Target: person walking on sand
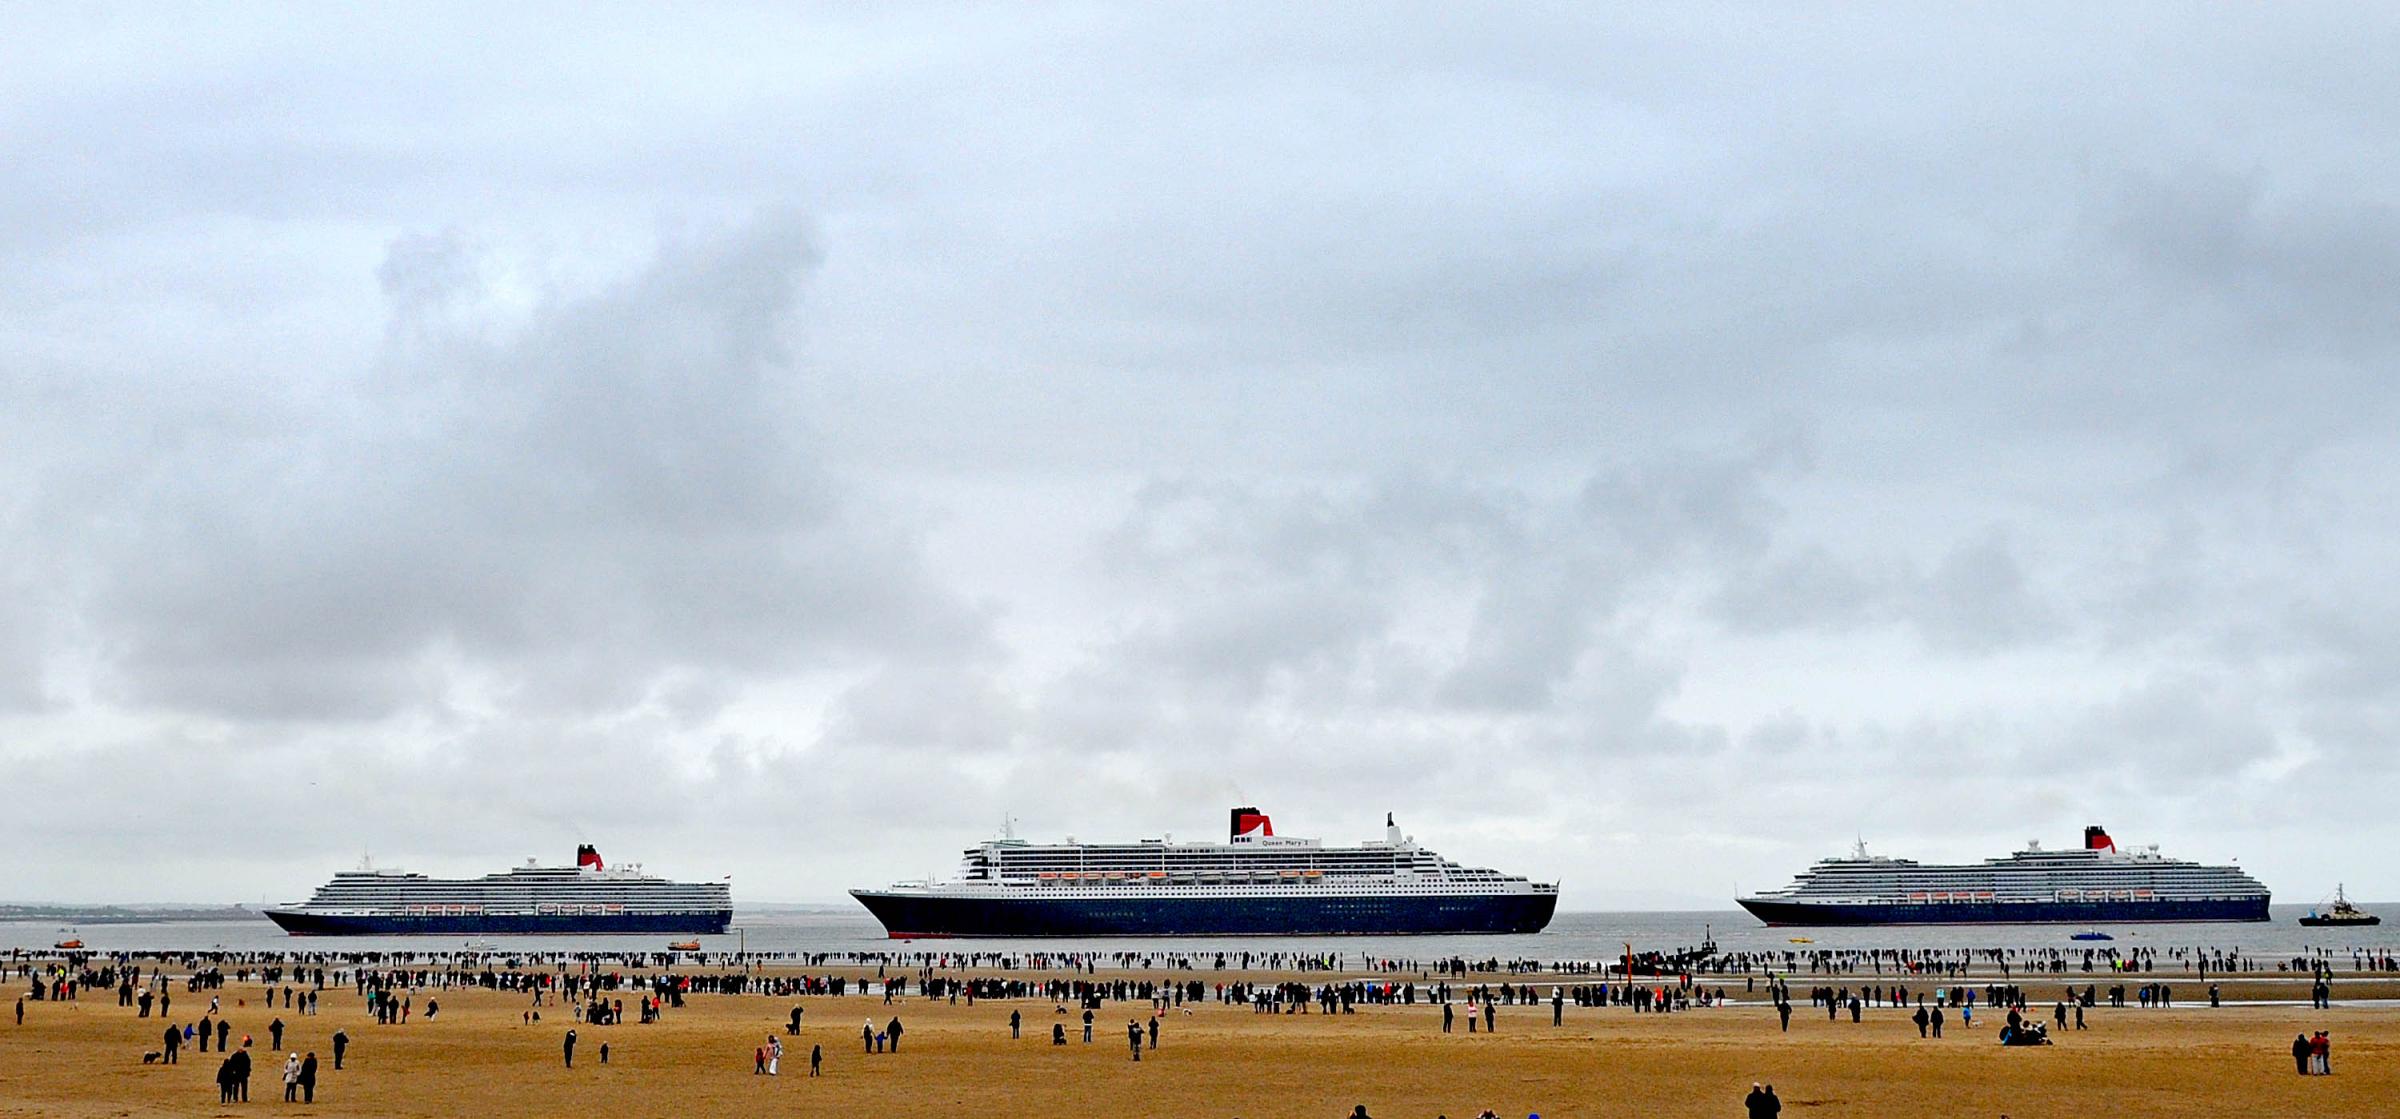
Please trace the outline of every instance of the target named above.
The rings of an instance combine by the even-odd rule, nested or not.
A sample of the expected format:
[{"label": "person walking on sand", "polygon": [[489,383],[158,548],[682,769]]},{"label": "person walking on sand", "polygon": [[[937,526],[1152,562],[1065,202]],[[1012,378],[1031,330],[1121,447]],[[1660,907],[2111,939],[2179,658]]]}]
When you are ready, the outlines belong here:
[{"label": "person walking on sand", "polygon": [[780,1039],[768,1034],[768,1048],[766,1068],[767,1076],[779,1076],[779,1066],[782,1047]]},{"label": "person walking on sand", "polygon": [[876,1032],[871,1019],[864,1022],[862,1029],[862,1048],[865,1053],[872,1054],[875,1050]]},{"label": "person walking on sand", "polygon": [[345,1031],[337,1029],[332,1038],[334,1069],[339,1070],[343,1067],[343,1060],[349,1043],[349,1039]]},{"label": "person walking on sand", "polygon": [[1784,999],[1779,999],[1775,1004],[1781,1032],[1787,1033],[1793,1010],[1791,1003]]},{"label": "person walking on sand", "polygon": [[889,1021],[886,1031],[889,1051],[896,1054],[903,1030],[902,1022],[895,1016]]},{"label": "person walking on sand", "polygon": [[812,1049],[810,1057],[810,1077],[816,1077],[821,1076],[821,1070],[823,1054],[821,1046],[812,1044]]},{"label": "person walking on sand", "polygon": [[1130,1018],[1128,1024],[1128,1033],[1132,1054],[1131,1059],[1136,1062],[1141,1061],[1142,1043],[1142,1033],[1139,1024]]}]

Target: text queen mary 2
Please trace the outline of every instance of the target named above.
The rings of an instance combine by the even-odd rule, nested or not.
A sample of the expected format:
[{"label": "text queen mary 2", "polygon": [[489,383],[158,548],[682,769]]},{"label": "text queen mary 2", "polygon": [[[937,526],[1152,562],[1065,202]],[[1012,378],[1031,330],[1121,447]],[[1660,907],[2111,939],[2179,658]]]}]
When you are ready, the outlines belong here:
[{"label": "text queen mary 2", "polygon": [[953,881],[900,883],[887,889],[851,891],[894,938],[945,937],[1252,936],[1536,933],[1550,923],[1559,887],[1488,869],[1464,867],[1416,844],[1387,819],[1384,840],[1331,848],[1317,840],[1275,836],[1270,818],[1248,807],[1233,809],[1228,843],[1178,843],[1162,838],[1122,844],[1033,844],[1006,834],[967,850]]}]

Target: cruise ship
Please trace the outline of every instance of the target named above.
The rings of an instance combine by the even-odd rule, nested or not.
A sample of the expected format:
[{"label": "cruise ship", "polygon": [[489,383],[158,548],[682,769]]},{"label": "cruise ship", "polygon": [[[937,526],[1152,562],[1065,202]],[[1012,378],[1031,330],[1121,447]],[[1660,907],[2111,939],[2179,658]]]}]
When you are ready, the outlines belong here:
[{"label": "cruise ship", "polygon": [[1348,846],[1327,846],[1317,840],[1275,836],[1270,818],[1247,806],[1232,810],[1228,842],[1175,842],[1168,838],[1118,844],[1033,844],[1005,833],[966,851],[953,881],[899,883],[887,889],[851,891],[894,938],[1284,935],[1383,935],[1539,932],[1553,918],[1558,886],[1450,861],[1403,835],[1387,814],[1385,839]]},{"label": "cruise ship", "polygon": [[576,865],[544,867],[534,863],[474,879],[435,879],[422,874],[367,867],[338,873],[305,902],[265,910],[267,917],[293,935],[714,934],[725,932],[731,920],[730,886],[724,882],[684,884],[643,873],[638,866],[609,869],[593,846],[579,846]]},{"label": "cruise ship", "polygon": [[2087,827],[2082,849],[2045,851],[2037,841],[2010,855],[1973,864],[1941,865],[1867,854],[1862,841],[1850,857],[1823,859],[1784,888],[1735,899],[1741,906],[1771,926],[1864,926],[1910,924],[2120,923],[2131,922],[2258,922],[2268,920],[2269,890],[2237,867],[2205,865],[2162,856],[2155,845],[2121,852],[2103,827]]}]

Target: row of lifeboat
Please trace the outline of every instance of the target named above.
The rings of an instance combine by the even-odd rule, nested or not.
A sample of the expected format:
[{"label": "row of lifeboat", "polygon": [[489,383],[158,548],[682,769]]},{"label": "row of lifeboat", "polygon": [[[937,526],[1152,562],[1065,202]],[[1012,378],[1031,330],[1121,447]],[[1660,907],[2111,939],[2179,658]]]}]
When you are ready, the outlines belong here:
[{"label": "row of lifeboat", "polygon": [[1164,871],[1134,872],[1042,872],[1036,877],[1042,882],[1162,883],[1169,880],[1180,881],[1316,880],[1324,877],[1323,870],[1310,869],[1252,873],[1230,872],[1169,873]]},{"label": "row of lifeboat", "polygon": [[2101,900],[2152,900],[2156,897],[2154,891],[2149,889],[2087,890],[2064,889],[2056,891],[2056,899],[2069,901],[2084,900],[2096,901]]},{"label": "row of lifeboat", "polygon": [[1963,902],[1995,900],[1997,894],[1993,891],[1947,891],[1913,892],[1908,896],[1911,902]]}]

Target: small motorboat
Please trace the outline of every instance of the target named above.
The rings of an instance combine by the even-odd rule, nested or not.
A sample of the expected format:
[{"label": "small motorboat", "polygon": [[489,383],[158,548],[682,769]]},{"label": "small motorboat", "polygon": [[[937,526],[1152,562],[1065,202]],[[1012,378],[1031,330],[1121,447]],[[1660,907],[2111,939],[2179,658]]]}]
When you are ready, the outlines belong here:
[{"label": "small motorboat", "polygon": [[2337,890],[2328,908],[2321,910],[2313,910],[2299,919],[2299,925],[2310,927],[2374,926],[2382,923],[2379,916],[2364,912],[2348,901],[2341,885],[2337,883]]},{"label": "small motorboat", "polygon": [[1799,944],[1810,944],[1814,943],[1813,938],[1805,937],[1792,937],[1788,939],[1790,943]]},{"label": "small motorboat", "polygon": [[700,942],[695,939],[673,942],[668,945],[669,949],[675,951],[695,952],[701,949]]},{"label": "small motorboat", "polygon": [[69,938],[54,942],[54,948],[60,950],[74,951],[84,949],[85,943],[77,938]]},{"label": "small motorboat", "polygon": [[2097,930],[2088,930],[2072,934],[2070,939],[2077,941],[2113,941],[2113,935]]}]

